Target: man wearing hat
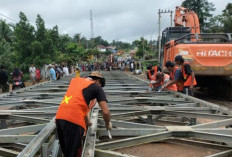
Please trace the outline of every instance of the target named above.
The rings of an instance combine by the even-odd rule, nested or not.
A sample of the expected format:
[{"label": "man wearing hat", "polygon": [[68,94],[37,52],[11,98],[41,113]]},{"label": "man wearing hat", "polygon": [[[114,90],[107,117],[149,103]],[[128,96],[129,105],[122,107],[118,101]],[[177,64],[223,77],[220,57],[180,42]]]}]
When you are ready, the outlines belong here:
[{"label": "man wearing hat", "polygon": [[101,108],[107,131],[112,129],[112,125],[110,121],[110,112],[108,108],[106,96],[102,88],[105,86],[105,80],[103,76],[98,72],[94,71],[89,74],[87,78],[76,77],[72,79],[65,95],[58,109],[56,116],[56,124],[58,136],[62,152],[63,152],[64,156],[69,157],[75,157],[81,155],[82,147],[81,143],[83,135],[87,127],[86,125],[90,122],[87,121],[87,115],[91,109],[92,105],[90,105],[92,100],[95,99],[97,100]]}]

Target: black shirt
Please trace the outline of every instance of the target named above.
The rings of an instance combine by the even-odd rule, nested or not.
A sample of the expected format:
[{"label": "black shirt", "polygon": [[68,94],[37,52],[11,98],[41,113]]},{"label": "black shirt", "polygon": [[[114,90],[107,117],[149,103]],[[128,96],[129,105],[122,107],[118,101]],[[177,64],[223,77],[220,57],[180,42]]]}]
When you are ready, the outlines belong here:
[{"label": "black shirt", "polygon": [[83,95],[86,103],[89,104],[91,100],[95,99],[96,98],[98,102],[105,101],[107,102],[106,96],[102,88],[96,84],[94,83],[90,85],[87,88],[83,89]]},{"label": "black shirt", "polygon": [[189,75],[191,75],[192,72],[191,67],[189,64],[184,64],[184,68],[186,69],[184,69],[186,74]]},{"label": "black shirt", "polygon": [[0,70],[0,83],[3,84],[7,83],[8,79],[8,76],[6,71],[4,70]]}]

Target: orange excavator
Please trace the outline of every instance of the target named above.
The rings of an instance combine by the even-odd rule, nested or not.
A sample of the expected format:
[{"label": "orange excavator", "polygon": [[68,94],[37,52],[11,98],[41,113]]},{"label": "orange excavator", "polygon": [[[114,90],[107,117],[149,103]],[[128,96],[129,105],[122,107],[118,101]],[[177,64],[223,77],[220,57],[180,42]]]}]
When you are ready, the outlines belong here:
[{"label": "orange excavator", "polygon": [[232,98],[232,46],[232,35],[228,33],[226,34],[220,34],[200,33],[200,29],[199,20],[197,15],[194,11],[181,7],[176,7],[175,14],[175,27],[167,27],[162,33],[160,62],[162,66],[168,61],[174,61],[175,55],[182,55],[184,59],[190,63],[192,69],[195,73],[198,84],[201,89],[208,89],[209,94],[215,94],[219,95],[223,97]]}]

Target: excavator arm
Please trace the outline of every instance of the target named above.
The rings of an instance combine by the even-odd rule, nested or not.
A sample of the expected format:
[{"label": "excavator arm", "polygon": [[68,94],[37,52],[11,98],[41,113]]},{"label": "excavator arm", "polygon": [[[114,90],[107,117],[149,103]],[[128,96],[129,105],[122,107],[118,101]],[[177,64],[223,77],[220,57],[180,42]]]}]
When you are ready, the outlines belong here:
[{"label": "excavator arm", "polygon": [[176,7],[175,14],[175,16],[174,20],[175,26],[177,26],[190,27],[191,29],[191,33],[200,33],[200,29],[199,20],[197,15],[194,11],[186,9],[187,8],[181,7]]}]

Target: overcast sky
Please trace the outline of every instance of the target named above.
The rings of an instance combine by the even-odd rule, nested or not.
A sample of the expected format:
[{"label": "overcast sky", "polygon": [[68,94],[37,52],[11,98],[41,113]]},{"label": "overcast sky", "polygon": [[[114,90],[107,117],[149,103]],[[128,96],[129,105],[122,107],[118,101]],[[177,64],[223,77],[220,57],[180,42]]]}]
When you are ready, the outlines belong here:
[{"label": "overcast sky", "polygon": [[[44,20],[47,28],[51,28],[56,25],[58,25],[60,34],[68,34],[72,36],[77,33],[82,33],[80,34],[90,39],[91,30],[90,32],[90,9],[93,13],[93,18],[94,36],[102,36],[102,38],[111,42],[113,40],[118,40],[130,42],[135,40],[143,36],[148,39],[156,39],[158,34],[158,9],[168,10],[169,9],[174,11],[175,7],[181,4],[184,0],[0,0],[0,18],[4,19],[8,22],[16,22],[20,21],[18,16],[20,11],[24,12],[32,25],[35,25],[36,17],[39,13]],[[215,15],[220,14],[225,7],[232,0],[207,0],[214,3],[216,7]],[[162,15],[162,31],[165,27],[170,26],[170,15]]]}]

